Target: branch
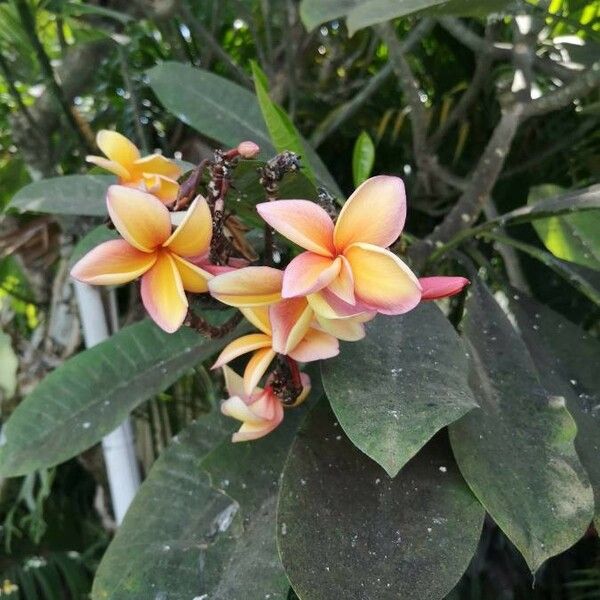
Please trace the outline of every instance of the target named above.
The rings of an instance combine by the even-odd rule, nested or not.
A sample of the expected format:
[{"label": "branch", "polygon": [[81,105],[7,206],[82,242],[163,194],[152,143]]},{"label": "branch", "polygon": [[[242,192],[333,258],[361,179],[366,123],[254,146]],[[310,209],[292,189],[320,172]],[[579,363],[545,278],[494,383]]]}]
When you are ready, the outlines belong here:
[{"label": "branch", "polygon": [[422,267],[427,257],[436,245],[443,244],[448,241],[458,232],[466,226],[472,224],[478,217],[496,182],[517,131],[523,110],[522,105],[518,104],[504,112],[491,137],[463,193],[454,207],[446,216],[440,225],[425,239],[411,247],[411,255],[417,268]]},{"label": "branch", "polygon": [[574,99],[588,94],[599,88],[600,84],[600,61],[596,61],[588,70],[581,74],[573,81],[564,87],[558,88],[527,104],[523,113],[524,118],[542,115],[565,107],[572,103]]},{"label": "branch", "polygon": [[196,17],[184,0],[179,2],[178,12],[182,18],[186,21],[192,30],[214,53],[224,64],[230,72],[240,83],[246,87],[251,87],[252,81],[242,68],[234,62],[227,52],[222,48],[212,35]]},{"label": "branch", "polygon": [[25,104],[16,86],[11,72],[7,62],[0,51],[0,69],[8,87],[8,90],[23,116],[31,127],[33,132],[37,133],[38,128],[36,123],[28,108]]},{"label": "branch", "polygon": [[37,35],[35,19],[30,10],[27,0],[15,0],[18,13],[24,29],[30,41],[48,85],[56,100],[61,108],[65,118],[76,135],[84,152],[91,153],[94,148],[89,144],[85,135],[82,131],[76,119],[71,106],[64,94],[62,89],[58,82],[49,58]]},{"label": "branch", "polygon": [[[343,123],[353,116],[368,99],[379,90],[383,84],[393,72],[392,63],[387,63],[380,71],[370,78],[367,84],[347,102],[338,107],[327,116],[315,129],[310,139],[312,146],[317,147]],[[431,29],[434,23],[431,19],[424,19],[411,31],[404,41],[400,43],[401,51],[405,53],[413,49]]]},{"label": "branch", "polygon": [[379,35],[388,47],[390,61],[410,108],[409,117],[411,123],[413,150],[417,166],[422,169],[427,152],[426,138],[428,121],[426,112],[420,97],[420,88],[405,57],[405,50],[398,40],[396,33],[390,22],[378,26]]}]

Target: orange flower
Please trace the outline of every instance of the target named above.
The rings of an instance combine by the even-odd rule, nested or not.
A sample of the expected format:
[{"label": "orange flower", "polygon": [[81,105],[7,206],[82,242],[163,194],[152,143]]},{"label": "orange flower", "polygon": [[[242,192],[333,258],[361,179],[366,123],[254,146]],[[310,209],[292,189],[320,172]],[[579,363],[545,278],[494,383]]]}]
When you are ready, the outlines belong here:
[{"label": "orange flower", "polygon": [[173,162],[157,153],[142,158],[139,149],[128,139],[116,131],[102,130],[97,133],[96,141],[98,146],[105,156],[87,156],[86,160],[117,175],[120,184],[150,192],[164,202],[168,204],[177,198],[179,186],[176,180],[182,173],[181,169]]},{"label": "orange flower", "polygon": [[204,198],[199,195],[187,211],[181,224],[172,232],[170,214],[165,205],[151,194],[123,186],[113,185],[108,189],[107,200],[108,212],[116,228],[124,239],[109,241],[99,245],[78,261],[70,273],[76,280],[95,285],[116,285],[126,283],[142,277],[141,290],[143,304],[153,320],[166,332],[173,332],[181,326],[187,314],[188,303],[185,291],[197,293],[206,292],[211,274],[191,262],[194,258],[205,254],[209,248],[212,235],[212,220],[210,210]]}]

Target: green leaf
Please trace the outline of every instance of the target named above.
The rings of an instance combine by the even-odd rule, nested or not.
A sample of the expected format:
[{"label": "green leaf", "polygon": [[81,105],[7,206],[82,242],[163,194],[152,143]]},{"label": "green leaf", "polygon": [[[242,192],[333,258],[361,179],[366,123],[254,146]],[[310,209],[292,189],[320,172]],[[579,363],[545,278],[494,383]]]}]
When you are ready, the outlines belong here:
[{"label": "green leaf", "polygon": [[443,15],[472,16],[483,17],[502,8],[508,4],[510,0],[303,0],[300,11],[301,17],[308,30],[314,29],[317,25],[337,18],[346,17],[347,25],[350,35],[365,27],[417,12],[435,16]]},{"label": "green leaf", "polygon": [[12,341],[10,336],[0,331],[0,397],[10,398],[15,394],[17,382],[18,359],[12,347]]},{"label": "green leaf", "polygon": [[[205,135],[228,147],[234,147],[244,140],[252,140],[261,146],[262,155],[266,156],[276,153],[265,125],[257,97],[245,88],[210,72],[184,64],[175,62],[165,62],[149,70],[148,74],[152,88],[164,106],[181,120]],[[341,191],[314,150],[302,138],[302,143],[305,150],[305,162],[310,165],[320,182],[335,194],[341,197]]]},{"label": "green leaf", "polygon": [[[282,108],[271,100],[268,93],[268,80],[265,74],[254,60],[251,64],[256,94],[264,121],[266,125],[272,142],[278,152],[291,151],[302,157],[306,155],[306,150],[301,138],[300,134],[289,117]],[[314,181],[314,176],[310,164],[306,164],[304,170],[309,180]]]},{"label": "green leaf", "polygon": [[82,257],[95,247],[104,242],[120,238],[119,234],[115,229],[111,229],[105,225],[100,225],[90,231],[76,244],[70,257],[69,266],[71,267]]},{"label": "green leaf", "polygon": [[375,159],[375,146],[370,136],[366,131],[362,131],[358,137],[354,146],[352,163],[353,171],[353,178],[355,187],[357,187],[369,177],[372,171]]},{"label": "green leaf", "polygon": [[[547,219],[539,219],[533,222],[533,226],[547,249],[556,257],[565,260],[590,268],[600,270],[600,210],[585,214],[575,213],[559,217],[555,216]],[[565,190],[555,185],[548,184],[534,187],[529,192],[528,203],[535,206],[539,201],[559,195]],[[600,189],[597,193],[600,202]]]},{"label": "green leaf", "polygon": [[587,472],[594,490],[596,522],[600,528],[600,380],[598,376],[598,366],[600,362],[600,342],[556,312],[519,292],[515,292],[509,298],[510,308],[523,339],[540,374],[543,386],[551,395],[565,398],[566,404],[577,425],[575,445],[578,455]]},{"label": "green leaf", "polygon": [[107,175],[67,175],[33,182],[21,189],[13,198],[8,207],[16,209],[22,212],[31,212],[72,215],[97,216],[106,216],[106,205],[105,201],[107,189],[111,184],[115,183],[115,177]]},{"label": "green leaf", "polygon": [[0,475],[5,477],[21,475],[58,464],[78,454],[99,441],[103,436],[111,431],[139,404],[169,386],[186,371],[215,353],[240,333],[240,328],[224,338],[209,340],[186,327],[173,334],[166,333],[147,320],[123,329],[106,341],[71,358],[45,378],[24,401],[19,404],[2,430],[3,436],[0,451]]},{"label": "green leaf", "polygon": [[476,404],[467,382],[468,365],[463,344],[450,323],[434,303],[423,303],[407,314],[396,317],[380,316],[366,326],[367,334],[362,341],[343,344],[339,355],[322,363],[323,384],[332,407],[342,427],[352,442],[361,450],[378,463],[393,477],[436,432],[474,408]]},{"label": "green leaf", "polygon": [[275,513],[278,482],[286,455],[304,410],[289,410],[282,425],[270,435],[254,442],[234,444],[229,439],[236,422],[218,413],[209,414],[182,432],[156,462],[139,491],[117,535],[107,551],[98,570],[92,593],[93,600],[145,600],[164,596],[170,600],[190,600],[201,596],[215,600],[256,600],[286,598],[289,585],[277,553],[275,530]]},{"label": "green leaf", "polygon": [[278,506],[278,543],[283,564],[294,589],[300,598],[312,600],[328,600],[346,598],[422,600],[439,599],[452,589],[466,568],[475,551],[482,527],[484,511],[463,481],[453,460],[445,433],[431,441],[404,468],[396,478],[391,479],[373,462],[356,449],[337,426],[326,402],[321,402],[310,414],[293,445],[284,470]]},{"label": "green leaf", "polygon": [[489,232],[484,232],[481,237],[492,239],[510,245],[534,258],[552,270],[596,304],[600,306],[600,274],[596,271],[587,269],[567,261],[564,261],[555,257],[551,254],[531,245],[519,241],[511,237]]},{"label": "green leaf", "polygon": [[564,400],[550,396],[543,388],[527,348],[500,307],[481,282],[477,281],[472,285],[466,308],[463,331],[470,344],[472,357],[472,385],[480,407],[450,426],[450,437],[457,463],[468,484],[491,516],[522,554],[534,573],[547,558],[566,550],[584,534],[593,516],[593,494],[587,476],[578,459],[574,445],[577,425],[565,407]]},{"label": "green leaf", "polygon": [[[232,184],[229,189],[226,202],[230,202],[229,206],[250,225],[262,228],[264,223],[256,211],[256,204],[266,200],[265,191],[259,182],[258,169],[265,165],[263,161],[245,160],[239,162],[233,171]],[[317,190],[314,183],[310,181],[304,173],[300,172],[285,173],[278,189],[278,199],[298,199],[317,200]]]}]

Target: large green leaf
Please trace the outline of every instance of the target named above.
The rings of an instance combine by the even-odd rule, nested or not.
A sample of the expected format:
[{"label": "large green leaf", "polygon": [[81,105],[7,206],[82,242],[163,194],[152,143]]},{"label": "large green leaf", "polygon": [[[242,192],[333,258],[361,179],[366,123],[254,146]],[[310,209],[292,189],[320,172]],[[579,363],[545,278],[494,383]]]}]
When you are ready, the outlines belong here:
[{"label": "large green leaf", "polygon": [[468,365],[463,344],[450,323],[434,303],[423,303],[413,311],[398,317],[380,316],[367,325],[367,335],[362,341],[343,344],[340,355],[322,363],[323,384],[332,407],[343,429],[354,444],[383,467],[393,477],[437,431],[477,406],[467,382]]},{"label": "large green leaf", "polygon": [[510,0],[303,0],[301,7],[301,17],[307,29],[311,30],[321,23],[346,16],[348,29],[351,35],[358,30],[368,26],[417,12],[434,15],[485,16],[504,7]]},{"label": "large green leaf", "polygon": [[73,357],[47,376],[24,401],[20,403],[2,430],[3,437],[0,452],[0,476],[16,476],[58,464],[90,447],[112,430],[140,403],[172,384],[187,370],[213,354],[239,333],[239,330],[221,339],[210,340],[187,328],[183,328],[174,334],[166,334],[151,322],[147,320],[122,330],[106,341]]},{"label": "large green leaf", "polygon": [[[592,212],[570,214],[535,220],[533,225],[547,249],[558,258],[576,263],[582,266],[600,270],[600,209]],[[560,195],[564,190],[558,186],[549,184],[537,186],[531,189],[528,198],[528,203],[534,206],[542,200]],[[597,194],[600,199],[600,189]]]},{"label": "large green leaf", "polygon": [[168,600],[190,600],[194,598],[209,598],[213,600],[262,600],[266,598],[285,600],[289,585],[277,553],[275,512],[278,483],[283,464],[303,410],[287,411],[283,425],[264,439],[248,443],[232,444],[229,437],[235,423],[217,412],[205,417],[182,432],[159,458],[138,493],[116,537],[105,555],[97,573],[92,595],[94,600],[145,600],[159,597]]},{"label": "large green leaf", "polygon": [[[148,71],[151,86],[165,107],[183,121],[203,134],[226,146],[234,147],[244,140],[252,140],[260,145],[263,157],[274,154],[275,150],[264,122],[260,107],[255,95],[246,89],[226,79],[207,71],[177,62],[165,62]],[[341,195],[339,188],[316,153],[305,140],[301,140],[306,152],[305,158],[311,166],[319,181],[334,193]]]},{"label": "large green leaf", "polygon": [[373,462],[356,449],[339,428],[325,402],[321,402],[311,413],[293,445],[285,467],[278,506],[278,544],[286,572],[298,596],[307,600],[326,600],[346,598],[422,600],[442,598],[456,583],[466,568],[475,550],[483,522],[484,511],[467,487],[456,467],[445,434],[441,434],[428,443],[395,479],[391,479]]},{"label": "large green leaf", "polygon": [[95,216],[106,216],[106,210],[105,198],[108,186],[115,182],[115,177],[107,175],[69,175],[42,180],[31,183],[20,190],[14,197],[8,207],[22,211],[59,214]]},{"label": "large green leaf", "polygon": [[480,407],[450,426],[451,442],[460,470],[476,495],[495,521],[523,555],[532,571],[536,571],[546,559],[567,549],[583,535],[593,516],[593,493],[586,474],[579,461],[574,446],[577,425],[565,407],[564,400],[550,396],[543,388],[526,346],[494,299],[482,283],[473,283],[467,303],[463,329],[472,353],[472,385]]},{"label": "large green leaf", "polygon": [[[306,155],[306,148],[303,142],[300,134],[289,117],[280,106],[273,102],[269,96],[268,89],[268,80],[265,74],[253,60],[252,69],[256,94],[262,114],[272,142],[278,152],[288,150],[293,152],[302,157]],[[311,165],[309,164],[305,166],[305,173],[310,180],[314,182],[314,176]]]},{"label": "large green leaf", "polygon": [[587,472],[594,490],[596,521],[600,527],[600,379],[597,372],[600,361],[600,342],[551,309],[516,291],[509,299],[511,311],[515,318],[522,338],[525,342],[540,374],[543,386],[551,395],[565,398],[567,408],[577,423],[577,433],[575,445],[578,455]]}]

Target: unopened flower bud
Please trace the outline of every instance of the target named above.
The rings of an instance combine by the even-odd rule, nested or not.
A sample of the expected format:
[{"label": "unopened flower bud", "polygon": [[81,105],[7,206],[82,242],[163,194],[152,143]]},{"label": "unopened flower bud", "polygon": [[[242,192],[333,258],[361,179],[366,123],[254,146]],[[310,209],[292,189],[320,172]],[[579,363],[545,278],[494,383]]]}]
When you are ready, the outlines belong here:
[{"label": "unopened flower bud", "polygon": [[253,158],[258,155],[260,151],[260,147],[255,143],[251,141],[243,141],[238,145],[237,150],[240,156],[244,158],[249,159]]}]

